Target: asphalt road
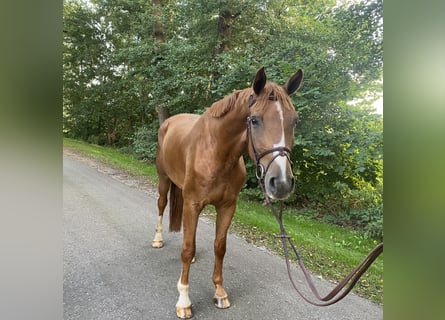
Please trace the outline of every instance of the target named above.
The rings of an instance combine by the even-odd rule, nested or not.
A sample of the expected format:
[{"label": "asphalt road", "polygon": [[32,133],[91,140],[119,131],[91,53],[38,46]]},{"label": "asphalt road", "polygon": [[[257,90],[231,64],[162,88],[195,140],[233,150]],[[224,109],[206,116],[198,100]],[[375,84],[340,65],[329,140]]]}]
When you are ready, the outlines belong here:
[{"label": "asphalt road", "polygon": [[[63,265],[64,269],[63,294],[64,319],[98,320],[103,319],[175,319],[175,305],[178,297],[176,285],[180,274],[180,260],[181,234],[164,232],[165,247],[161,249],[151,249],[157,215],[156,194],[149,188],[135,187],[84,160],[67,153],[63,159],[64,252]],[[210,220],[203,218],[199,222],[197,240],[197,262],[191,267],[190,280],[190,295],[193,305],[194,319],[258,319],[262,320],[281,319],[372,320],[383,319],[383,309],[379,306],[352,294],[334,306],[319,308],[305,303],[293,290],[287,276],[284,261],[266,250],[256,247],[233,235],[229,234],[224,269],[224,283],[232,303],[229,309],[222,310],[215,308],[212,302],[213,286],[211,279],[213,268],[213,245],[214,225]],[[317,279],[316,284],[324,294],[333,286],[329,282]],[[168,219],[167,214],[164,220],[164,230],[168,229]],[[303,279],[298,272],[294,277],[303,284]]]}]

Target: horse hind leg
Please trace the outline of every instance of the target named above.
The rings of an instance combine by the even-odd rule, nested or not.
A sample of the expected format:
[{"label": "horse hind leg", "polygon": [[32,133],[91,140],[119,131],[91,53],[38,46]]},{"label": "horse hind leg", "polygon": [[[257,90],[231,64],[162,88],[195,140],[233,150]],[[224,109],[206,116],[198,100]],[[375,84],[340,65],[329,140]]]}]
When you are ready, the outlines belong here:
[{"label": "horse hind leg", "polygon": [[152,242],[152,247],[155,248],[162,248],[163,246],[163,237],[162,235],[163,229],[162,225],[163,217],[162,215],[159,215],[155,231],[155,236]]},{"label": "horse hind leg", "polygon": [[168,201],[167,198],[168,191],[172,182],[165,176],[160,176],[158,188],[159,194],[158,203],[158,220],[156,226],[155,232],[155,236],[152,242],[152,248],[162,248],[164,243],[163,244],[163,239],[162,235],[163,231],[163,217],[164,211]]}]

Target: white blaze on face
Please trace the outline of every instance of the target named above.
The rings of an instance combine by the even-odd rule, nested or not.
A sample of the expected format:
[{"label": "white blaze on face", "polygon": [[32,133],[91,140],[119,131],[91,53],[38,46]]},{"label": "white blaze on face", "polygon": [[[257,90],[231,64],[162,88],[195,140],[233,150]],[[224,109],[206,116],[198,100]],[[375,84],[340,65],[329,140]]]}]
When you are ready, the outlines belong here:
[{"label": "white blaze on face", "polygon": [[[284,123],[284,119],[282,107],[279,101],[278,100],[275,104],[278,113],[280,117],[281,123],[281,137],[280,141],[276,144],[274,144],[274,147],[285,147]],[[282,175],[281,178],[283,181],[286,180],[286,169],[287,161],[286,157],[279,156],[275,158],[274,162],[278,165],[281,170]],[[280,152],[276,151],[272,153],[274,157],[275,156]]]}]

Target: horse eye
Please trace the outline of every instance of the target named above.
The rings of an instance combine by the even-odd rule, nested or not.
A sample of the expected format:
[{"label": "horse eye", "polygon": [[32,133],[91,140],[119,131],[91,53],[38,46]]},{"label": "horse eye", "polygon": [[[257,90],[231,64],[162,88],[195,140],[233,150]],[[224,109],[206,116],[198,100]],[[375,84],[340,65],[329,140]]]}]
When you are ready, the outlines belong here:
[{"label": "horse eye", "polygon": [[256,116],[252,116],[251,119],[251,124],[253,125],[257,125],[259,124],[259,120]]}]

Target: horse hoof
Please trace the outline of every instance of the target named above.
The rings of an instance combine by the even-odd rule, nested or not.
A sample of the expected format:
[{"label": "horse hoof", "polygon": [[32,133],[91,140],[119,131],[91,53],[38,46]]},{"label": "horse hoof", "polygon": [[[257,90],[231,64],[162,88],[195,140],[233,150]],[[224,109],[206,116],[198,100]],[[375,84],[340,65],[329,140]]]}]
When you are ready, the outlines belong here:
[{"label": "horse hoof", "polygon": [[230,300],[229,302],[228,296],[226,296],[221,298],[219,297],[214,297],[213,300],[216,307],[221,309],[225,309],[230,307],[231,305]]},{"label": "horse hoof", "polygon": [[188,319],[193,317],[192,309],[190,305],[189,307],[176,307],[176,314],[178,318],[183,319]]},{"label": "horse hoof", "polygon": [[155,248],[162,248],[163,246],[163,241],[153,241],[152,243],[152,247]]}]

